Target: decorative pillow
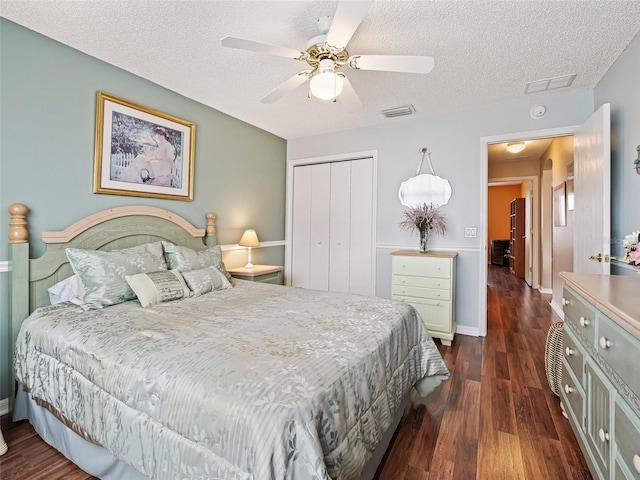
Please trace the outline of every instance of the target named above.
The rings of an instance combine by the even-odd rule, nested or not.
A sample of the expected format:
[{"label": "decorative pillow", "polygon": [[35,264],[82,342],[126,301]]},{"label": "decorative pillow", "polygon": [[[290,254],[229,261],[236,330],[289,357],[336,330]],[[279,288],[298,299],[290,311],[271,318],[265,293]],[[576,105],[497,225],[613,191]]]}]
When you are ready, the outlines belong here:
[{"label": "decorative pillow", "polygon": [[191,292],[187,286],[183,277],[178,270],[165,270],[161,271],[131,275],[126,275],[124,278],[136,295],[141,304],[144,308],[164,302],[181,299],[190,296]]},{"label": "decorative pillow", "polygon": [[81,306],[86,310],[96,309],[137,298],[135,294],[125,280],[125,276],[167,269],[161,242],[154,242],[126,249],[111,251],[102,251],[67,248],[66,253],[72,268],[78,277],[78,288],[82,302]]},{"label": "decorative pillow", "polygon": [[233,286],[234,282],[231,276],[227,271],[222,259],[222,252],[220,246],[215,246],[203,251],[197,252],[189,247],[179,246],[162,240],[162,246],[163,246],[167,262],[169,269],[177,269],[184,273],[192,270],[204,268],[212,265],[217,267],[225,276]]},{"label": "decorative pillow", "polygon": [[76,305],[81,305],[81,302],[78,290],[78,283],[77,276],[73,275],[55,284],[47,290],[49,295],[51,305],[54,305],[65,302],[70,302]]},{"label": "decorative pillow", "polygon": [[183,272],[183,276],[187,285],[194,295],[198,296],[212,291],[232,288],[232,284],[228,280],[224,274],[215,266],[211,264],[211,266],[187,272]]}]

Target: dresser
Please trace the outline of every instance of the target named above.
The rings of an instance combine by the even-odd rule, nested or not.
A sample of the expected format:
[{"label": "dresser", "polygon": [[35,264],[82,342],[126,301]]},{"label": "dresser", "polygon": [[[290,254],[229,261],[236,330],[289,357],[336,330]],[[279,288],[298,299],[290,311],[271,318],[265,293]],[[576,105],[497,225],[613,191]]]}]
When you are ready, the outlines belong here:
[{"label": "dresser", "polygon": [[436,338],[440,338],[443,345],[450,345],[454,337],[456,327],[455,316],[456,252],[433,252],[421,253],[417,251],[402,250],[392,252],[392,298],[407,302],[417,310],[431,335]]},{"label": "dresser", "polygon": [[562,272],[560,276],[564,282],[562,303],[564,312],[564,347],[561,397],[562,406],[581,447],[594,478],[611,480],[640,479],[640,277],[569,273]]}]

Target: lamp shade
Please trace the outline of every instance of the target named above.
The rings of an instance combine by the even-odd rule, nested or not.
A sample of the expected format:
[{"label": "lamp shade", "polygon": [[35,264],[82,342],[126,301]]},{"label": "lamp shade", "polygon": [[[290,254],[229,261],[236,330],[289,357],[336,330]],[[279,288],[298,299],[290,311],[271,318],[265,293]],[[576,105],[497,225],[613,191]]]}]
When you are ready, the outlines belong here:
[{"label": "lamp shade", "polygon": [[259,240],[257,236],[256,231],[252,229],[247,229],[242,236],[238,244],[238,245],[246,247],[259,247]]}]

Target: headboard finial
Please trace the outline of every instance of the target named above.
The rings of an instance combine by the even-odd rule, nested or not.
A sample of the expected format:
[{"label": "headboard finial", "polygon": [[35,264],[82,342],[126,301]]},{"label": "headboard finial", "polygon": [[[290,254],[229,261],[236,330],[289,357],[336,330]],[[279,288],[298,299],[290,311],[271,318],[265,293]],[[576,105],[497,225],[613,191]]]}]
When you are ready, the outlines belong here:
[{"label": "headboard finial", "polygon": [[9,224],[9,229],[8,236],[10,244],[27,243],[28,239],[28,234],[26,216],[28,209],[24,204],[16,203],[9,206],[8,210],[11,218]]},{"label": "headboard finial", "polygon": [[216,216],[213,212],[208,212],[206,215],[207,222],[206,223],[206,235],[208,236],[212,236],[216,235],[216,227],[215,222]]}]

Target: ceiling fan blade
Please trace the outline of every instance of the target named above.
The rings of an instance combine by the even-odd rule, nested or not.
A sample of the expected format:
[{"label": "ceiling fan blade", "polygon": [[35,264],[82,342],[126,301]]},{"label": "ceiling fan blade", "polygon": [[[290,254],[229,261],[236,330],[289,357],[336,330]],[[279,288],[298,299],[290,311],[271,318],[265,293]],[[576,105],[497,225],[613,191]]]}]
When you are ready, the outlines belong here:
[{"label": "ceiling fan blade", "polygon": [[348,43],[367,13],[373,1],[372,0],[362,1],[346,1],[342,0],[338,5],[331,25],[326,38],[326,42],[331,46],[337,48],[345,48]]},{"label": "ceiling fan blade", "polygon": [[278,56],[295,59],[302,59],[306,54],[305,52],[301,52],[287,47],[278,46],[246,39],[235,37],[227,36],[221,39],[221,44],[227,47],[242,49]]},{"label": "ceiling fan blade", "polygon": [[341,93],[338,97],[340,101],[350,113],[358,110],[362,108],[362,104],[352,85],[347,77],[343,75],[341,75],[343,78],[343,89]]},{"label": "ceiling fan blade", "polygon": [[277,87],[272,91],[259,100],[263,103],[270,104],[275,102],[308,80],[311,71],[303,71],[290,78]]},{"label": "ceiling fan blade", "polygon": [[356,69],[397,72],[425,74],[429,73],[434,68],[434,61],[433,57],[427,56],[411,56],[389,55],[363,55],[359,56],[355,55],[349,59],[349,65]]}]

